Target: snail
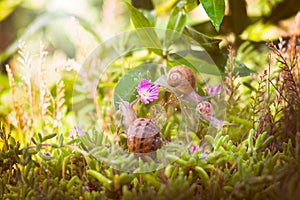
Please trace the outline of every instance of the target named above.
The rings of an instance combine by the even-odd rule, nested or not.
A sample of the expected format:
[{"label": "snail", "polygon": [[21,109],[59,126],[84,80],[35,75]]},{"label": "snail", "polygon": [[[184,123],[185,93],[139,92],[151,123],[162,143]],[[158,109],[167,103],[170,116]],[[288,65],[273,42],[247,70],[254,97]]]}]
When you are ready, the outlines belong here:
[{"label": "snail", "polygon": [[209,102],[205,101],[203,101],[199,103],[196,107],[196,111],[199,115],[208,116],[212,116],[213,114],[213,110],[212,106]]},{"label": "snail", "polygon": [[203,101],[198,103],[195,110],[197,115],[203,119],[210,122],[212,125],[218,129],[222,127],[223,125],[222,121],[221,121],[213,116],[213,108],[211,104],[207,101]]},{"label": "snail", "polygon": [[147,118],[137,118],[136,114],[134,111],[133,107],[137,100],[137,99],[130,103],[125,101],[120,98],[119,107],[121,113],[123,118],[122,121],[122,125],[124,130],[127,135],[127,145],[130,152],[137,153],[149,153],[161,148],[162,142],[160,136],[160,131],[158,127],[151,120]]},{"label": "snail", "polygon": [[191,103],[191,104],[196,105],[203,100],[203,98],[195,92],[195,77],[193,73],[188,67],[179,65],[181,66],[176,66],[171,69],[168,73],[167,76],[164,75],[159,78],[154,83],[162,86],[168,89],[176,95],[176,96],[181,98],[181,99]]},{"label": "snail", "polygon": [[179,91],[184,94],[189,94],[194,91],[195,85],[195,77],[192,71],[188,68],[184,66],[178,66],[174,67],[168,72],[167,77],[167,82],[170,86],[175,88]]},{"label": "snail", "polygon": [[[223,122],[213,117],[213,107],[208,101],[204,101],[204,98],[208,98],[212,96],[203,97],[196,93],[195,88],[195,77],[192,71],[188,67],[184,66],[175,66],[168,72],[167,76],[163,75],[156,80],[155,83],[166,88],[176,95],[182,102],[183,104],[188,103],[190,104],[192,108],[195,112],[197,116],[205,120],[210,122],[211,124],[217,128],[221,128]],[[187,115],[191,114],[188,110]]]}]

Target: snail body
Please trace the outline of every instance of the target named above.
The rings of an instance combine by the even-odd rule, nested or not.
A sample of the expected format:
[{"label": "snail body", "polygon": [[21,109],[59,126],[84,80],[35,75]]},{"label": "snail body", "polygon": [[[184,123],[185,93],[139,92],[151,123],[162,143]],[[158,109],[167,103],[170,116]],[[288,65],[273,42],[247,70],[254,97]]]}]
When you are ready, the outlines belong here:
[{"label": "snail body", "polygon": [[158,127],[150,119],[144,118],[137,118],[137,117],[133,109],[133,105],[138,101],[136,100],[130,103],[126,101],[121,100],[119,104],[119,108],[123,117],[122,122],[123,128],[127,136],[127,145],[130,152],[137,153],[149,153],[157,150],[162,147],[162,142],[160,136],[160,131]]}]

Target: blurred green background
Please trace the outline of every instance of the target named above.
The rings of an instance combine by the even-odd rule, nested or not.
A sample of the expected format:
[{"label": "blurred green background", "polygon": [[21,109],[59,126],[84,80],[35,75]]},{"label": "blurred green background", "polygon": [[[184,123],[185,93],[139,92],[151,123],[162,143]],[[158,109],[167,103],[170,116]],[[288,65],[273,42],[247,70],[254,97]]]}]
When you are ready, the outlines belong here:
[{"label": "blurred green background", "polygon": [[[51,56],[61,53],[65,56],[71,58],[76,58],[79,63],[83,61],[85,56],[101,42],[123,31],[131,29],[129,13],[124,1],[116,0],[68,0],[64,1],[54,0],[42,0],[38,1],[30,0],[0,0],[0,60],[2,72],[4,69],[4,64],[8,63],[17,49],[17,44],[19,40],[25,40],[32,47],[37,47],[42,40]],[[220,32],[216,32],[202,6],[197,6],[200,1],[194,1],[196,6],[188,12],[188,24],[193,27],[198,31],[207,35],[223,39],[221,46],[232,44],[237,51],[242,45],[261,50],[261,42],[268,40],[276,40],[280,37],[287,37],[292,30],[291,24],[295,15],[300,9],[299,2],[295,0],[227,0],[225,14],[221,27]],[[157,18],[156,27],[165,27],[170,10],[180,1],[176,0],[163,1],[161,0],[147,0],[143,1],[137,0],[133,0],[132,4],[145,11],[150,18]]]}]

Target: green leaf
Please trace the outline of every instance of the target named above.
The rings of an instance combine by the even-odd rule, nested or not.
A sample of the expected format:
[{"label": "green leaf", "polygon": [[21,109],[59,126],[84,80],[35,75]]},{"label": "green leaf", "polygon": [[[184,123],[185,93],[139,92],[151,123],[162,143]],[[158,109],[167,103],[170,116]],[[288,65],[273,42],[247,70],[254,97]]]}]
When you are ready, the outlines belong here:
[{"label": "green leaf", "polygon": [[274,141],[274,136],[270,136],[263,142],[262,147],[263,148],[264,148],[271,142],[272,142],[273,139]]},{"label": "green leaf", "polygon": [[157,79],[160,75],[159,67],[156,64],[150,63],[146,64],[143,64],[134,68],[130,70],[122,77],[118,83],[115,88],[114,95],[114,102],[115,108],[118,108],[117,102],[119,102],[118,97],[119,96],[125,101],[126,101],[130,102],[136,98],[137,93],[136,88],[142,78],[153,81]]},{"label": "green leaf", "polygon": [[254,132],[255,132],[254,129],[252,129],[249,131],[248,140],[248,152],[253,152],[254,150],[253,142]]},{"label": "green leaf", "polygon": [[216,39],[212,37],[210,37],[202,33],[201,33],[190,27],[186,27],[184,31],[184,33],[188,36],[192,38],[206,50],[210,52],[210,51],[214,52],[218,52],[220,51],[219,47],[219,43],[223,40],[219,39]]},{"label": "green leaf", "polygon": [[[247,67],[244,63],[236,59],[235,60],[234,62],[235,68],[233,72],[234,75],[238,73],[239,76],[241,77],[248,76],[252,74],[257,73]],[[228,63],[227,66],[228,70],[230,68]]]},{"label": "green leaf", "polygon": [[36,141],[32,136],[31,140],[36,146],[37,144],[37,142]]},{"label": "green leaf", "polygon": [[207,173],[204,169],[199,166],[196,166],[195,169],[198,173],[198,174],[202,181],[205,186],[208,187],[209,185],[209,177]]},{"label": "green leaf", "polygon": [[43,153],[39,152],[38,151],[38,156],[44,160],[47,161],[49,161],[53,159],[53,157],[44,155]]},{"label": "green leaf", "polygon": [[95,178],[105,186],[106,188],[111,189],[112,187],[112,181],[106,177],[102,174],[94,170],[89,169],[88,171],[87,169],[87,172],[89,175],[94,177]]},{"label": "green leaf", "polygon": [[159,55],[162,55],[162,45],[159,38],[157,34],[153,28],[152,25],[148,19],[137,9],[128,3],[126,3],[129,10],[131,16],[132,22],[142,42],[145,46],[147,48],[155,53]]},{"label": "green leaf", "polygon": [[59,138],[59,147],[63,147],[64,139],[64,137],[62,133]]},{"label": "green leaf", "polygon": [[81,183],[79,182],[81,181],[78,176],[76,176],[76,175],[72,177],[68,183],[67,186],[68,189],[71,190],[73,186],[77,183]]},{"label": "green leaf", "polygon": [[39,144],[40,143],[44,142],[43,141],[42,138],[43,138],[41,133],[38,133]]},{"label": "green leaf", "polygon": [[[171,54],[169,59],[167,63],[172,66],[180,65],[178,64],[184,65],[200,73],[202,73],[214,75],[218,76],[222,75],[221,72],[220,68],[216,65],[210,60],[206,60],[210,56],[206,53],[208,52],[194,51],[188,51],[186,52],[178,52],[175,54]],[[193,54],[198,53],[197,57]]]},{"label": "green leaf", "polygon": [[260,134],[257,138],[255,146],[255,148],[254,148],[256,151],[262,148],[263,141],[267,133],[268,132],[263,132],[265,133]]},{"label": "green leaf", "polygon": [[191,11],[197,7],[199,7],[197,6],[201,3],[200,2],[199,0],[186,0],[185,8],[186,12],[190,12]]},{"label": "green leaf", "polygon": [[220,27],[220,25],[224,16],[225,8],[225,1],[223,0],[201,0],[202,5],[207,14],[214,25],[217,31],[219,31]]},{"label": "green leaf", "polygon": [[[172,42],[180,37],[183,31],[186,24],[187,19],[185,11],[181,8],[178,8],[176,7],[171,14],[167,25],[166,36],[165,34],[166,42],[166,46],[168,47]],[[169,30],[174,30],[172,31],[167,31]]]},{"label": "green leaf", "polygon": [[209,142],[209,144],[214,145],[214,138],[213,137],[209,135],[205,135],[205,141]]},{"label": "green leaf", "polygon": [[135,178],[133,174],[129,174],[124,172],[122,173],[121,173],[119,178],[120,184],[124,185],[127,184],[128,184]]},{"label": "green leaf", "polygon": [[145,181],[146,180],[153,186],[157,189],[161,188],[162,186],[161,182],[159,181],[149,174],[147,174],[143,177],[145,177]]},{"label": "green leaf", "polygon": [[[208,35],[214,37],[214,36],[223,35],[222,30],[221,28],[220,32],[217,32],[215,28],[212,23],[208,20],[209,21],[205,21],[197,23],[192,25],[192,28],[199,32],[204,33],[202,34]],[[224,18],[225,19],[226,15]]]},{"label": "green leaf", "polygon": [[52,134],[46,135],[46,136],[42,138],[42,142],[43,142],[56,136],[58,134],[54,133]]},{"label": "green leaf", "polygon": [[252,127],[253,126],[252,122],[247,119],[239,117],[240,116],[234,115],[229,115],[228,119],[229,118],[232,122],[235,122],[248,127]]},{"label": "green leaf", "polygon": [[[183,40],[185,39],[189,46],[181,50],[178,49],[176,53],[170,54],[170,57],[173,57],[177,61],[184,58],[186,62],[191,64],[195,60],[195,65],[202,65],[204,61],[210,64],[202,66],[209,69],[204,71],[210,71],[211,65],[217,66],[217,75],[219,71],[223,72],[226,65],[227,59],[228,56],[219,49],[219,44],[221,41],[220,39],[216,39],[203,34],[191,28],[186,26],[184,30]],[[185,57],[186,56],[191,56],[192,61]],[[200,64],[196,62],[201,61]],[[213,74],[216,74],[215,70]]]},{"label": "green leaf", "polygon": [[184,27],[186,23],[186,19],[187,19],[185,11],[181,8],[178,8],[176,7],[171,14],[167,25],[167,29],[169,29],[174,30],[180,33],[184,30]]}]

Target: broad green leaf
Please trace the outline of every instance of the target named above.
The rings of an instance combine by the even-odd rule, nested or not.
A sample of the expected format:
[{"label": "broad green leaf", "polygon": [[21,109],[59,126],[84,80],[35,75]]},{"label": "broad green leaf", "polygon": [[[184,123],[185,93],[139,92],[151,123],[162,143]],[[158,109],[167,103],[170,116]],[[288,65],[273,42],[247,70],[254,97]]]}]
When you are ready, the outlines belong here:
[{"label": "broad green leaf", "polygon": [[[202,34],[208,35],[213,37],[221,34],[222,36],[222,28],[218,33],[212,23],[208,20],[209,21],[200,22],[196,24],[193,25],[192,28],[199,32],[204,33]],[[225,20],[225,17],[224,18]]]},{"label": "broad green leaf", "polygon": [[[220,67],[217,62],[226,62],[227,56],[224,54],[220,54],[216,58],[212,56],[209,52],[201,51],[188,50],[184,51],[178,52],[171,54],[169,56],[168,64],[171,66],[175,66],[181,64],[185,65],[198,72],[201,73],[209,74],[219,76],[225,76],[227,75],[224,73],[224,67],[230,68],[228,64],[226,66],[222,67],[223,66]],[[248,76],[255,73],[255,72],[250,69],[242,62],[238,60],[235,60],[234,65],[235,63],[235,69],[233,73],[233,74],[237,74],[238,73],[240,77]],[[220,60],[215,60],[218,59]]]},{"label": "broad green leaf", "polygon": [[148,19],[137,9],[128,3],[126,3],[129,10],[131,16],[132,22],[142,42],[145,46],[147,48],[155,53],[159,55],[162,55],[162,45],[158,36],[154,29],[153,30],[152,25]]},{"label": "broad green leaf", "polygon": [[119,102],[119,100],[118,96],[122,98],[125,101],[131,102],[132,101],[136,98],[137,93],[136,88],[140,82],[141,79],[144,78],[148,80],[154,81],[155,80],[159,77],[160,73],[159,72],[160,66],[159,68],[156,64],[152,64],[150,63],[148,64],[143,64],[134,68],[129,71],[122,77],[118,83],[115,88],[114,95],[114,102],[115,108],[118,108],[117,102]]},{"label": "broad green leaf", "polygon": [[211,51],[207,51],[210,57],[214,61],[214,65],[215,64],[218,66],[219,70],[223,72],[225,70],[226,62],[227,64],[228,55],[219,51],[220,52]]},{"label": "broad green leaf", "polygon": [[147,10],[140,10],[140,11],[150,23],[151,27],[155,27],[156,21],[156,14],[154,12]]},{"label": "broad green leaf", "polygon": [[[242,77],[251,75],[252,74],[257,73],[247,67],[244,63],[239,60],[235,59],[234,63],[235,67],[233,74],[237,74],[238,72],[238,75]],[[229,69],[229,66],[228,63],[226,67]]]},{"label": "broad green leaf", "polygon": [[[180,37],[183,31],[186,24],[187,17],[185,12],[182,8],[178,8],[176,7],[171,14],[167,25],[167,29],[165,37],[166,39],[166,46],[168,47],[172,42]],[[168,30],[172,30],[173,31],[168,31]]]},{"label": "broad green leaf", "polygon": [[[209,55],[205,52],[201,51],[188,51],[184,52],[178,52],[175,54],[171,54],[170,57],[168,65],[175,66],[181,64],[187,66],[196,71],[200,73],[210,74],[213,75],[220,76],[221,72],[217,65],[215,65],[213,61],[209,59]],[[197,54],[199,55],[194,55]]]},{"label": "broad green leaf", "polygon": [[186,19],[187,19],[185,11],[181,8],[177,8],[176,6],[171,14],[167,25],[167,29],[175,30],[176,31],[180,33],[183,32],[185,24],[186,24]]},{"label": "broad green leaf", "polygon": [[223,0],[201,0],[202,5],[207,14],[214,25],[217,31],[219,31],[220,27],[220,25],[224,16],[225,8],[225,1]]},{"label": "broad green leaf", "polygon": [[219,52],[219,43],[223,40],[213,38],[208,36],[193,29],[189,27],[185,27],[184,32],[186,35],[191,37],[206,50],[208,51]]}]

